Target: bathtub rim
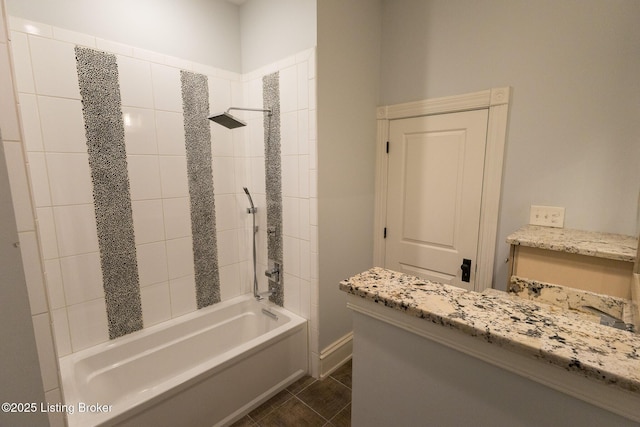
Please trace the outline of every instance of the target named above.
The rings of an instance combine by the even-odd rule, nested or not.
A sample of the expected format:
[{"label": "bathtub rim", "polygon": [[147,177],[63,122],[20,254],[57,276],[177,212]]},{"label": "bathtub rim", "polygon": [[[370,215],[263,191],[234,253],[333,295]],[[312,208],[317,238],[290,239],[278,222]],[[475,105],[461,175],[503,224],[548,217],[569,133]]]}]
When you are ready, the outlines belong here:
[{"label": "bathtub rim", "polygon": [[[234,365],[279,342],[303,330],[306,336],[306,350],[308,354],[308,333],[307,328],[308,320],[284,308],[267,301],[256,301],[255,303],[289,319],[287,322],[259,336],[230,349],[163,382],[132,398],[125,408],[114,408],[111,412],[104,414],[85,413],[81,414],[77,411],[79,403],[109,405],[114,403],[102,402],[86,402],[79,396],[78,387],[74,380],[76,363],[85,358],[90,357],[115,346],[120,346],[179,324],[188,322],[193,319],[230,306],[253,300],[253,294],[244,294],[149,327],[113,341],[107,341],[60,358],[59,360],[63,402],[68,405],[75,405],[75,414],[66,414],[69,427],[82,426],[89,420],[97,425],[109,425],[125,420],[133,415],[162,402]],[[301,377],[308,371],[308,362],[306,372],[297,372],[292,382]],[[289,381],[291,377],[282,382]],[[265,394],[271,393],[269,389]]]}]

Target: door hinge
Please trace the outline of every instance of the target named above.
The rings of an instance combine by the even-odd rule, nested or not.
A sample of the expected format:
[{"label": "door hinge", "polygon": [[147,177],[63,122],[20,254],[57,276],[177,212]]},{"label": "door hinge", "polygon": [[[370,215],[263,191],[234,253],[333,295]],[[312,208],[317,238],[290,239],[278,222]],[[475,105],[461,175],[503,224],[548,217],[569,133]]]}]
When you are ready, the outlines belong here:
[{"label": "door hinge", "polygon": [[388,140],[386,143],[386,153],[389,153],[389,146],[390,144]]},{"label": "door hinge", "polygon": [[385,226],[383,234],[383,238],[385,238],[386,240],[387,234],[387,229]]}]

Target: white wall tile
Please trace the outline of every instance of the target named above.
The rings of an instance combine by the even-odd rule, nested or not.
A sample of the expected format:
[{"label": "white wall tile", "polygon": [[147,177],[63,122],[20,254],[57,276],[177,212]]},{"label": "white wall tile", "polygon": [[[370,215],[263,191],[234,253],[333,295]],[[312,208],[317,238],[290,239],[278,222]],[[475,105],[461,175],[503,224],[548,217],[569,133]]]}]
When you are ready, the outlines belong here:
[{"label": "white wall tile", "polygon": [[191,235],[191,225],[190,202],[189,197],[181,197],[179,198],[168,198],[163,200],[163,207],[166,239],[172,239],[189,236]]},{"label": "white wall tile", "polygon": [[299,176],[299,165],[298,156],[283,156],[282,159],[282,196],[297,197],[299,196],[299,187],[300,183]]},{"label": "white wall tile", "polygon": [[317,141],[313,140],[309,140],[308,142],[309,146],[309,169],[312,170],[317,170]]},{"label": "white wall tile", "polygon": [[241,264],[234,264],[226,266],[220,268],[220,286],[221,300],[226,300],[242,294],[242,287],[240,281],[239,269]]},{"label": "white wall tile", "polygon": [[87,152],[86,136],[85,132],[81,101],[73,99],[67,99],[44,96],[37,96],[41,124],[42,128],[42,134],[45,150],[49,152],[64,152],[69,153],[73,152],[80,153]]},{"label": "white wall tile", "polygon": [[285,196],[283,199],[282,214],[283,212],[283,232],[285,236],[295,237],[299,237],[300,227],[300,212],[299,199]]},{"label": "white wall tile", "polygon": [[96,38],[96,45],[99,50],[102,50],[110,53],[129,56],[133,56],[133,47],[125,44],[103,39],[99,38]]},{"label": "white wall tile", "polygon": [[192,70],[194,67],[194,63],[191,61],[177,57],[167,55],[165,58],[165,64],[173,68],[180,70]]},{"label": "white wall tile", "polygon": [[254,194],[265,194],[266,190],[265,175],[265,161],[264,157],[252,157],[249,161],[250,165],[249,167],[251,175],[249,190]]},{"label": "white wall tile", "polygon": [[94,252],[80,255],[60,258],[60,264],[66,301],[68,305],[78,304],[99,298],[104,298],[103,279],[100,260],[100,256],[98,252]]},{"label": "white wall tile", "polygon": [[168,282],[153,284],[155,285],[146,286],[141,289],[141,300],[143,320],[144,327],[147,327],[171,319],[171,302]]},{"label": "white wall tile", "polygon": [[309,140],[308,135],[309,119],[309,115],[307,110],[300,110],[296,113],[298,113],[298,154],[303,155],[309,154]]},{"label": "white wall tile", "polygon": [[279,83],[280,95],[280,107],[281,113],[284,113],[294,111],[298,109],[298,85],[297,80],[298,74],[296,66],[292,66],[280,71],[280,79]]},{"label": "white wall tile", "polygon": [[158,146],[156,138],[156,121],[153,109],[146,109],[122,106],[126,151],[128,155],[141,154],[139,155],[150,154],[158,154]]},{"label": "white wall tile", "polygon": [[61,257],[77,255],[92,252],[98,252],[98,240],[96,228],[95,213],[93,204],[75,205],[54,207],[53,209],[56,233],[59,253]]},{"label": "white wall tile", "polygon": [[23,137],[26,149],[27,152],[40,151],[44,150],[37,99],[34,95],[23,93],[19,94],[20,109],[23,131]]},{"label": "white wall tile", "polygon": [[317,252],[312,251],[310,259],[310,268],[311,272],[310,274],[313,284],[313,279],[318,280],[319,276],[318,256]]},{"label": "white wall tile", "polygon": [[162,194],[160,182],[160,167],[158,157],[153,155],[129,155],[127,158],[131,200],[141,200],[156,199],[160,198]]},{"label": "white wall tile", "polygon": [[44,261],[45,277],[45,281],[50,309],[58,309],[66,306],[61,269],[59,259],[53,259]]},{"label": "white wall tile", "polygon": [[213,122],[210,123],[212,146],[212,156],[217,157],[230,157],[234,155],[234,145],[233,134],[239,132],[243,132],[244,128],[232,130],[226,128]]},{"label": "white wall tile", "polygon": [[75,352],[92,346],[108,340],[108,325],[105,299],[101,298],[96,300],[69,306],[67,311],[72,349]]},{"label": "white wall tile", "polygon": [[154,99],[155,109],[178,112],[182,112],[182,98],[180,72],[177,68],[156,64],[151,64],[152,72],[152,79]]},{"label": "white wall tile", "polygon": [[[263,105],[263,93],[262,78],[256,78],[249,81],[246,88],[247,91],[245,95],[247,98],[247,102],[243,104],[245,104],[252,108],[258,108]],[[262,120],[262,113],[248,113],[248,117],[258,117]],[[281,112],[283,111],[281,107]]]},{"label": "white wall tile", "polygon": [[232,139],[231,144],[233,147],[233,156],[237,158],[243,158],[247,156],[249,151],[246,127],[242,128],[238,128],[233,131],[229,131]]},{"label": "white wall tile", "polygon": [[184,121],[183,114],[178,112],[156,111],[156,123],[158,147],[158,153],[161,155],[173,155],[186,156],[184,125]]},{"label": "white wall tile", "polygon": [[212,165],[213,183],[216,195],[225,194],[233,194],[240,190],[235,181],[235,162],[233,157],[214,157],[212,160]]},{"label": "white wall tile", "polygon": [[33,36],[29,36],[29,41],[33,71],[36,89],[39,94],[53,96],[76,99],[80,99],[75,53],[73,44],[65,42]]},{"label": "white wall tile", "polygon": [[317,190],[317,170],[313,169],[309,169],[309,197],[312,198],[317,198],[318,195]]},{"label": "white wall tile", "polygon": [[317,95],[316,80],[311,78],[308,82],[308,104],[310,109],[316,109],[317,101]]},{"label": "white wall tile", "polygon": [[310,306],[310,283],[306,280],[300,280],[299,284],[300,286],[300,308],[298,314],[307,319],[310,319],[311,315],[310,314],[311,309]]},{"label": "white wall tile", "polygon": [[281,139],[281,156],[292,155],[298,155],[298,113],[294,111],[281,114],[281,125],[280,129]]},{"label": "white wall tile", "polygon": [[299,199],[300,209],[299,230],[298,237],[305,240],[310,240],[310,204],[309,199]]},{"label": "white wall tile", "polygon": [[44,313],[33,316],[33,325],[38,355],[44,390],[45,392],[59,387],[58,378],[57,365],[50,325],[49,317],[49,313]]},{"label": "white wall tile", "polygon": [[2,130],[2,136],[5,141],[21,141],[21,136],[19,126],[17,111],[16,101],[14,97],[14,91],[11,74],[11,68],[9,62],[9,56],[7,44],[0,44],[0,75],[6,76],[0,85],[0,127]]},{"label": "white wall tile", "polygon": [[292,237],[284,236],[283,241],[283,260],[285,272],[294,276],[299,277],[300,275],[300,240]]},{"label": "white wall tile", "polygon": [[4,149],[10,184],[16,223],[18,231],[24,231],[35,230],[35,225],[32,208],[29,186],[26,173],[26,167],[23,155],[21,143],[16,142],[12,142],[4,141]]},{"label": "white wall tile", "polygon": [[318,224],[318,202],[317,198],[310,198],[309,201],[309,224],[312,226],[317,226]]},{"label": "white wall tile", "polygon": [[228,80],[215,77],[208,77],[209,103],[209,113],[212,114],[225,111],[232,106],[231,93],[231,82]]},{"label": "white wall tile", "polygon": [[165,59],[165,55],[156,52],[138,48],[133,47],[133,55],[135,58],[150,62],[160,63],[164,63]]},{"label": "white wall tile", "polygon": [[119,82],[122,106],[127,106],[145,108],[154,108],[153,97],[153,90],[151,78],[151,67],[148,62],[123,56],[117,56]]},{"label": "white wall tile", "polygon": [[8,17],[11,30],[20,31],[26,33],[37,35],[50,38],[53,37],[52,27],[49,25],[12,16]]},{"label": "white wall tile", "polygon": [[309,107],[308,70],[308,65],[305,61],[297,65],[297,82],[298,108],[301,109],[307,108]]},{"label": "white wall tile", "polygon": [[164,242],[158,242],[136,246],[139,278],[141,286],[145,286],[168,281],[168,277],[167,256],[166,247]]},{"label": "white wall tile", "polygon": [[295,313],[300,313],[300,289],[299,278],[295,276],[285,273],[284,280],[284,307],[289,310]]},{"label": "white wall tile", "polygon": [[315,79],[316,75],[316,53],[315,48],[312,50],[314,51],[310,53],[308,60],[308,78],[311,79]]},{"label": "white wall tile", "polygon": [[13,55],[13,59],[17,91],[25,93],[35,93],[35,86],[33,78],[33,72],[31,62],[31,57],[29,47],[28,39],[27,35],[21,32],[13,31],[10,33],[11,38],[11,47]]},{"label": "white wall tile", "polygon": [[67,311],[66,307],[58,309],[52,311],[52,318],[55,341],[58,357],[66,356],[72,352],[70,333],[68,321]]},{"label": "white wall tile", "polygon": [[167,241],[166,242],[166,246],[169,278],[174,279],[194,274],[192,238],[190,237],[186,237]]},{"label": "white wall tile", "polygon": [[309,139],[312,140],[316,140],[317,134],[317,121],[316,110],[309,110],[309,118],[308,123]]},{"label": "white wall tile", "polygon": [[186,157],[180,156],[160,156],[159,159],[162,193],[162,197],[168,198],[175,197],[186,197],[189,195],[187,174],[187,166]]},{"label": "white wall tile", "polygon": [[298,162],[299,171],[298,175],[299,179],[299,196],[303,198],[310,198],[309,183],[309,156],[303,155],[298,157]]},{"label": "white wall tile", "polygon": [[53,210],[52,208],[46,207],[44,208],[36,208],[37,221],[41,247],[42,257],[46,260],[58,258],[58,248]]},{"label": "white wall tile", "polygon": [[299,275],[302,279],[306,280],[310,280],[311,276],[310,271],[310,260],[311,254],[310,249],[310,245],[309,241],[304,240],[300,240],[299,243],[300,247],[299,251],[300,259],[300,268]]},{"label": "white wall tile", "polygon": [[236,195],[232,194],[226,194],[228,195],[215,196],[216,224],[216,230],[219,231],[234,229],[238,227],[238,211]]},{"label": "white wall tile", "polygon": [[218,231],[217,236],[218,256],[219,266],[224,266],[236,263],[238,262],[238,236],[235,230],[228,230],[224,231]]},{"label": "white wall tile", "polygon": [[187,276],[171,280],[169,284],[171,301],[171,311],[172,317],[176,317],[197,310],[195,284],[195,280],[193,275]]},{"label": "white wall tile", "polygon": [[89,47],[94,48],[96,47],[96,38],[87,34],[77,32],[65,29],[56,27],[52,27],[53,35],[54,39],[75,44]]},{"label": "white wall tile", "polygon": [[244,158],[234,158],[235,165],[234,166],[235,178],[236,188],[235,190],[237,193],[242,192],[242,187],[250,187],[250,183],[248,171],[248,163],[247,159],[243,157]]},{"label": "white wall tile", "polygon": [[29,232],[20,232],[19,235],[20,248],[25,278],[29,299],[32,314],[37,314],[45,312],[48,310],[45,294],[44,283],[44,278],[38,248],[37,238],[34,230]]},{"label": "white wall tile", "polygon": [[84,153],[47,153],[46,158],[52,204],[55,205],[86,204],[93,202],[93,187],[91,177],[88,154]]},{"label": "white wall tile", "polygon": [[165,239],[164,222],[162,203],[162,199],[155,199],[153,200],[148,200],[132,201],[132,214],[134,227],[134,231],[136,244],[142,244],[160,241]]}]

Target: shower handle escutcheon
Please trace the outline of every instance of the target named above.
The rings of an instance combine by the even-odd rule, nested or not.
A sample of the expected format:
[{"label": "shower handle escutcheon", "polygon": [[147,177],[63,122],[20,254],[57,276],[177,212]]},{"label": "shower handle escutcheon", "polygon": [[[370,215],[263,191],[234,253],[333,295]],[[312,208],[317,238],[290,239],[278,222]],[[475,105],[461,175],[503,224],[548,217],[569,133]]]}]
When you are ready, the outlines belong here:
[{"label": "shower handle escutcheon", "polygon": [[273,266],[265,271],[265,275],[272,281],[278,284],[280,283],[281,271],[280,272],[281,265],[280,263],[273,261],[269,263]]}]

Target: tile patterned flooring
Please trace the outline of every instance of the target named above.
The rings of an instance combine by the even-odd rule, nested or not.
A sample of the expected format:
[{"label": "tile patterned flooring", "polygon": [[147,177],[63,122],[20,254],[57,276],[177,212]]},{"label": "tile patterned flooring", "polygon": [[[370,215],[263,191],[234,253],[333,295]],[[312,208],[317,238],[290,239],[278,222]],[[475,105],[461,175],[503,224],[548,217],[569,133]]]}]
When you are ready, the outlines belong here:
[{"label": "tile patterned flooring", "polygon": [[317,380],[309,376],[305,376],[285,389],[233,424],[232,427],[290,427],[313,426],[325,426],[346,427],[351,425],[351,404],[352,362],[348,361],[329,376],[323,380]]}]

